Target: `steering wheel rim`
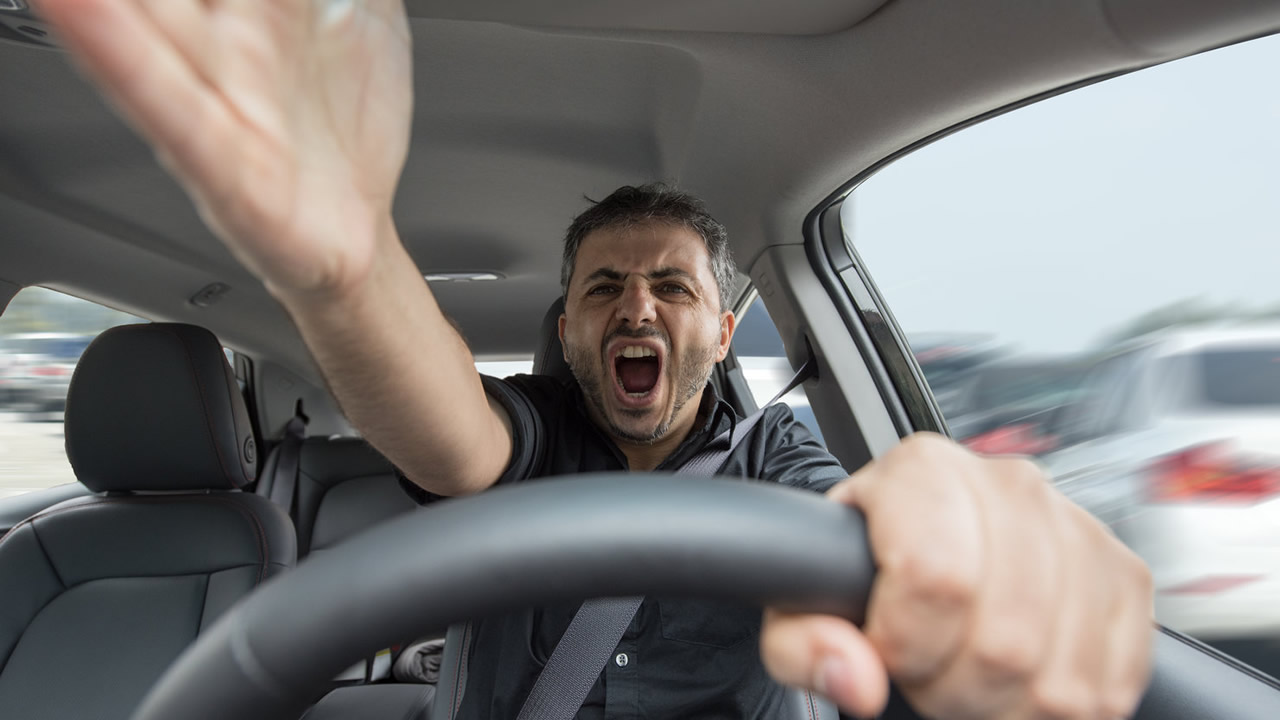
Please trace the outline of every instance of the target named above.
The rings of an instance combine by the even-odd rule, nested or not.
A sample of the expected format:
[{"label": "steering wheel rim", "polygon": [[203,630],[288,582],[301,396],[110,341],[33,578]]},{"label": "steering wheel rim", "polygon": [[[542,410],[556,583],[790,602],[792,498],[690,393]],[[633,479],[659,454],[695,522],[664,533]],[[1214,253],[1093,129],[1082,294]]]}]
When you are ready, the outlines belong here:
[{"label": "steering wheel rim", "polygon": [[[172,664],[132,717],[136,720],[293,720],[330,688],[331,679],[354,661],[408,638],[444,629],[450,622],[528,607],[589,597],[646,594],[746,601],[793,610],[832,613],[861,624],[875,571],[861,513],[811,492],[752,481],[635,473],[610,473],[541,480],[448,502],[389,521],[275,578],[226,613]],[[1187,637],[1162,629],[1155,634],[1152,680],[1134,719],[1262,720],[1280,715],[1280,685]]]},{"label": "steering wheel rim", "polygon": [[137,720],[272,720],[297,717],[330,687],[331,678],[360,658],[406,639],[442,629],[454,621],[587,597],[646,594],[746,601],[798,610],[832,613],[861,622],[874,570],[861,513],[810,492],[753,481],[637,473],[604,473],[530,482],[446,502],[396,518],[334,548],[267,583],[229,611],[197,639],[158,681],[133,717]]}]

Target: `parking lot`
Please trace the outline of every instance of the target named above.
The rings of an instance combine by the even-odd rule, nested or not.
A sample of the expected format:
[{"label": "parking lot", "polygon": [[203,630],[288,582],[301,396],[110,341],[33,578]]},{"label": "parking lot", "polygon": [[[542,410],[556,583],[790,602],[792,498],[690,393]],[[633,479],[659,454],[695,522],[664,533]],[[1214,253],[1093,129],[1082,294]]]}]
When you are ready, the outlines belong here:
[{"label": "parking lot", "polygon": [[62,422],[36,421],[32,417],[18,413],[0,412],[0,499],[38,489],[75,481],[75,477],[66,459],[63,440]]}]

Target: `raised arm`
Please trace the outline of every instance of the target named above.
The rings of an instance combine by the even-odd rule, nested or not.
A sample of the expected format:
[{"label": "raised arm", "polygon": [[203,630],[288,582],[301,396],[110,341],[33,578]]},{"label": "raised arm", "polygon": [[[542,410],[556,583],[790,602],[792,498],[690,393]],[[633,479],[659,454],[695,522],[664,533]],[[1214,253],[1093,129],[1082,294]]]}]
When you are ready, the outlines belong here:
[{"label": "raised arm", "polygon": [[412,103],[410,36],[401,0],[39,0],[33,4],[55,28],[79,65],[141,134],[191,196],[206,222],[239,260],[260,279],[294,319],[345,412],[368,439],[419,484],[436,493],[454,495],[480,491],[495,482],[510,456],[511,436],[505,413],[485,396],[468,349],[444,317],[397,234],[391,218],[392,201],[408,149]]}]

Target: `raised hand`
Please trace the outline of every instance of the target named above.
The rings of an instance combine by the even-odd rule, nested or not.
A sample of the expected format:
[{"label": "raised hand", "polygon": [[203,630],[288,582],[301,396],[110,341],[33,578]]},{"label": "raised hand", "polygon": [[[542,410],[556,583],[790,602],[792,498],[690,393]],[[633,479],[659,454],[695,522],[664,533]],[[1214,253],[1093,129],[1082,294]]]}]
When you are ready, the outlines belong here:
[{"label": "raised hand", "polygon": [[401,0],[37,0],[32,4],[54,26],[73,57],[153,147],[161,161],[184,185],[207,222],[240,260],[279,296],[337,291],[364,278],[370,270],[378,244],[395,238],[389,211],[408,148],[412,102],[410,37]]}]

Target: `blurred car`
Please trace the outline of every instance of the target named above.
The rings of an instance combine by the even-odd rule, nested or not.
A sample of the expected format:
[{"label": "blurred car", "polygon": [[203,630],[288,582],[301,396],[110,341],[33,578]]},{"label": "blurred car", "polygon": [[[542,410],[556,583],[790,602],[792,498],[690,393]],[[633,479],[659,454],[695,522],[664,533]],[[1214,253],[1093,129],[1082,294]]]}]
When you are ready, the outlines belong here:
[{"label": "blurred car", "polygon": [[1005,355],[1005,350],[993,335],[981,333],[910,333],[907,338],[915,359],[925,376],[934,397],[943,414],[949,418],[961,412],[964,392],[976,369]]},{"label": "blurred car", "polygon": [[1,366],[4,408],[31,413],[61,413],[64,408],[69,383],[77,361],[94,336],[85,333],[20,333],[7,336],[1,351],[5,358]]},{"label": "blurred car", "polygon": [[1081,382],[1085,367],[1083,361],[1073,358],[1020,358],[986,363],[973,369],[957,394],[953,412],[946,417],[952,435],[970,448],[982,453],[1040,455],[1058,448],[1059,440],[1049,426],[1058,412],[1068,404]]},{"label": "blurred car", "polygon": [[1280,634],[1280,325],[1167,331],[1117,348],[1088,373],[1077,401],[1064,410],[1057,428],[1064,447],[1041,458],[1060,488],[1079,504],[1102,518],[1150,565],[1157,588],[1157,615],[1171,627],[1205,639],[1266,638]]}]

